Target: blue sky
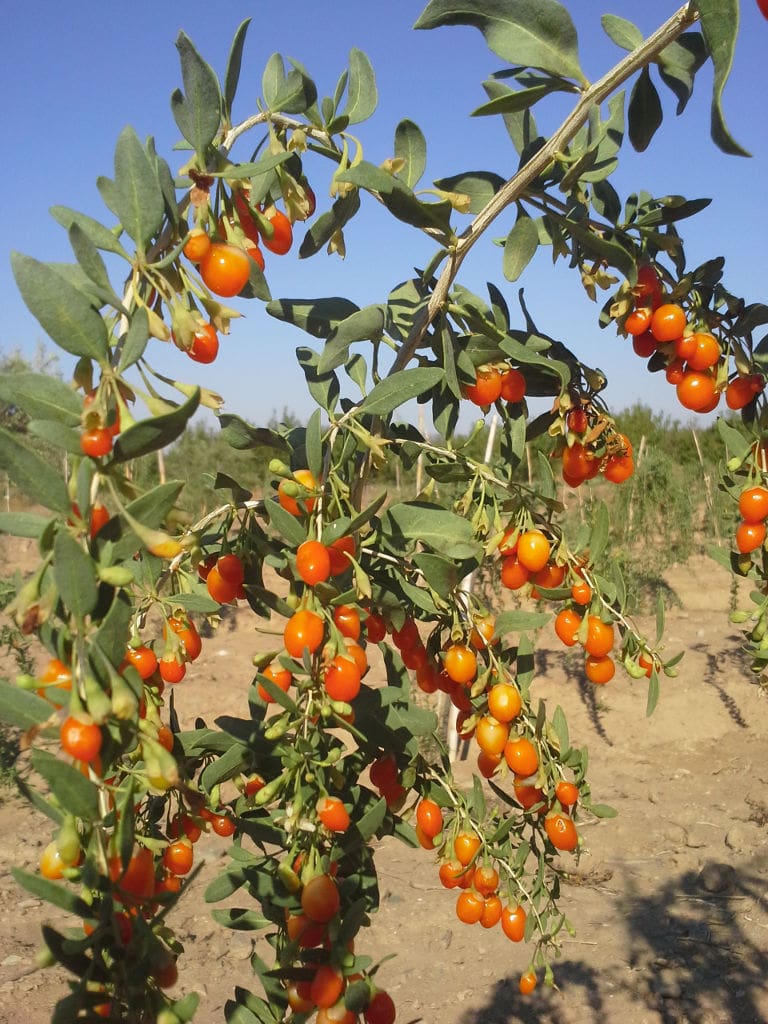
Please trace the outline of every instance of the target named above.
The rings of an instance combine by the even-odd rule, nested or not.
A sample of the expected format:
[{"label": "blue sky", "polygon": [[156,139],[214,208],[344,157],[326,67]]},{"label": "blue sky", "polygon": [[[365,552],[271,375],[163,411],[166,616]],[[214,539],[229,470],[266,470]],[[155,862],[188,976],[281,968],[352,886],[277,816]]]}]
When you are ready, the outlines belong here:
[{"label": "blue sky", "polygon": [[[501,65],[475,29],[455,27],[420,33],[410,30],[424,4],[402,0],[374,6],[358,0],[299,0],[283,5],[235,2],[223,6],[191,0],[182,5],[146,0],[80,0],[75,5],[33,0],[22,6],[5,4],[9,30],[0,76],[3,99],[0,120],[5,156],[0,263],[0,350],[32,353],[44,335],[17,295],[9,264],[11,249],[52,261],[72,259],[65,232],[49,216],[50,205],[69,205],[111,224],[94,184],[98,174],[113,174],[113,147],[120,130],[130,122],[141,136],[152,134],[175,170],[185,157],[171,148],[178,136],[168,101],[180,78],[174,39],[182,27],[220,74],[237,24],[252,15],[236,114],[247,115],[259,93],[262,67],[275,49],[304,63],[325,95],[331,93],[353,45],[367,52],[376,71],[381,104],[372,121],[356,127],[368,159],[377,164],[391,154],[394,127],[405,116],[417,122],[428,139],[427,187],[433,178],[483,167],[508,177],[517,159],[499,119],[467,116],[486,98],[480,83]],[[621,194],[637,189],[714,198],[713,204],[693,222],[683,222],[690,265],[719,254],[726,257],[726,284],[749,300],[766,299],[764,241],[767,226],[768,137],[764,106],[765,57],[768,26],[751,0],[744,0],[735,68],[723,100],[729,126],[737,140],[754,154],[751,160],[723,156],[708,138],[711,68],[698,74],[695,95],[682,118],[674,118],[674,97],[662,87],[666,120],[646,155],[627,150],[614,183]],[[261,423],[285,407],[303,414],[310,407],[293,353],[305,337],[266,316],[255,303],[240,303],[245,319],[235,322],[216,363],[203,369],[160,343],[150,360],[161,369],[205,383],[225,395],[228,409]],[[266,273],[274,296],[346,295],[360,304],[384,300],[389,290],[432,255],[432,246],[402,224],[391,222],[372,200],[347,231],[347,261],[321,255],[307,261],[271,258]],[[522,281],[530,308],[542,331],[559,338],[609,376],[608,402],[617,410],[637,399],[682,418],[669,386],[658,376],[647,375],[625,341],[597,327],[598,307],[587,300],[575,275],[562,265],[552,268],[548,251],[542,249]],[[606,11],[632,19],[647,35],[678,6],[653,0],[641,6],[627,1],[571,0],[584,70],[593,81],[622,56],[600,29],[600,14]],[[488,240],[465,264],[464,283],[478,291],[495,279],[513,305],[518,286],[503,281],[500,253]],[[321,162],[307,165],[322,210],[327,198],[328,169]],[[514,220],[510,211],[489,234],[502,238]],[[546,113],[536,110],[540,126],[547,126]]]}]

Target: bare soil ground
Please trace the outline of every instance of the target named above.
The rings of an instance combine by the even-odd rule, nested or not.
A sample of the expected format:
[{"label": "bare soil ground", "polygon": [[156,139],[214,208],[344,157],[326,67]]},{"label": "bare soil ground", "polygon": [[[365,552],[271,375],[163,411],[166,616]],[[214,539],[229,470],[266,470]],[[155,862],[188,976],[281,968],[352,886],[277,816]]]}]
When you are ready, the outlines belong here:
[{"label": "bare soil ground", "polygon": [[[385,840],[378,851],[383,900],[372,930],[359,944],[376,958],[395,953],[379,975],[398,1004],[398,1021],[431,1024],[683,1024],[757,1024],[768,1019],[768,703],[753,684],[739,647],[738,631],[728,623],[729,581],[726,573],[704,558],[670,571],[668,580],[683,604],[667,614],[668,650],[686,649],[678,679],[664,681],[660,705],[650,720],[645,717],[646,687],[620,673],[600,690],[583,681],[577,659],[569,660],[555,644],[539,653],[537,688],[552,710],[558,702],[567,713],[573,741],[589,746],[594,798],[617,807],[620,817],[583,826],[586,849],[573,869],[563,898],[578,934],[566,940],[556,970],[557,990],[540,989],[525,999],[517,993],[517,978],[528,962],[528,949],[508,942],[499,931],[462,926],[454,915],[454,896],[439,886],[434,855]],[[47,822],[5,791],[0,798],[0,1023],[44,1024],[65,984],[63,972],[32,969],[42,918],[64,927],[65,919],[17,888],[9,872],[12,864],[34,869],[47,838]],[[202,996],[198,1022],[223,1021],[223,1006],[236,983],[249,987],[249,935],[224,931],[212,921],[202,895],[208,881],[226,861],[226,842],[212,835],[199,841],[197,857],[206,863],[170,921],[187,947],[178,992],[197,990]],[[247,611],[224,623],[175,695],[182,723],[242,710],[253,653],[263,644]],[[459,777],[469,779],[475,757],[456,766]]]}]

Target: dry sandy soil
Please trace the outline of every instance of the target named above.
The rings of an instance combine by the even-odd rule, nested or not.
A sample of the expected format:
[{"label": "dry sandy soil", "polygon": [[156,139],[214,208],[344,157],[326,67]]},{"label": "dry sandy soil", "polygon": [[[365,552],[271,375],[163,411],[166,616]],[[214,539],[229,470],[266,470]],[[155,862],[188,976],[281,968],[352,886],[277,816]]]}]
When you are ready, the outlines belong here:
[{"label": "dry sandy soil", "polygon": [[[619,673],[607,687],[595,690],[553,645],[540,654],[536,687],[552,708],[560,702],[568,716],[573,741],[589,746],[594,799],[616,806],[620,817],[583,826],[586,849],[565,890],[564,901],[578,934],[565,942],[556,970],[557,990],[538,989],[530,998],[518,996],[517,979],[529,960],[526,948],[510,944],[497,929],[487,932],[457,923],[453,896],[438,885],[434,855],[387,841],[378,850],[383,901],[371,932],[359,944],[376,958],[395,953],[379,975],[398,1004],[398,1023],[457,1024],[656,1024],[663,1022],[755,1024],[768,1021],[768,703],[749,680],[736,629],[728,623],[728,575],[704,558],[670,572],[669,581],[683,604],[668,614],[668,650],[687,649],[678,679],[665,681],[659,707],[650,719],[645,718],[646,687]],[[18,889],[9,873],[13,864],[34,868],[47,838],[46,822],[5,793],[0,798],[0,1023],[44,1024],[64,984],[63,973],[32,970],[42,918],[64,926],[65,919]],[[202,998],[197,1020],[205,1024],[223,1020],[222,1008],[235,983],[248,986],[248,934],[225,932],[212,921],[201,896],[209,878],[225,863],[227,843],[214,836],[201,839],[196,857],[205,859],[205,868],[177,909],[171,922],[187,947],[178,991],[198,990]],[[205,646],[203,655],[176,694],[183,726],[198,712],[211,721],[217,714],[240,710],[253,653],[260,645],[251,616],[239,611]],[[470,761],[457,766],[458,776],[470,778]]]}]

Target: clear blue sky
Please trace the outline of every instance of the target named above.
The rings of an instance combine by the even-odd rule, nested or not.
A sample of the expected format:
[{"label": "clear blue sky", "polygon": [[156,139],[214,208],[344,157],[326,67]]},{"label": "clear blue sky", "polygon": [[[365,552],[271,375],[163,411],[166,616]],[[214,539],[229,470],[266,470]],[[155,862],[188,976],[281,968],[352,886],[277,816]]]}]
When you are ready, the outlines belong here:
[{"label": "clear blue sky", "polygon": [[[372,121],[356,127],[369,159],[377,164],[391,154],[394,127],[403,116],[415,120],[427,137],[429,160],[423,188],[437,177],[482,167],[509,176],[517,159],[499,119],[467,117],[486,98],[480,83],[501,65],[475,29],[456,27],[421,33],[410,29],[425,4],[403,0],[374,5],[361,0],[298,0],[286,5],[234,2],[223,6],[191,0],[182,5],[146,0],[80,0],[72,5],[36,0],[12,7],[5,1],[6,44],[0,68],[0,130],[4,143],[3,229],[0,256],[0,350],[32,353],[44,335],[17,295],[9,264],[11,249],[52,261],[72,259],[65,233],[47,214],[51,204],[69,205],[111,224],[94,184],[98,174],[112,175],[114,141],[128,122],[143,136],[152,134],[175,170],[184,156],[170,149],[178,136],[168,99],[181,78],[173,39],[182,27],[221,75],[236,24],[252,15],[236,114],[246,115],[259,92],[262,66],[275,50],[304,62],[324,95],[331,93],[353,45],[369,54],[377,74],[380,106]],[[768,25],[751,0],[743,0],[741,29],[734,71],[726,89],[724,106],[731,132],[754,155],[751,160],[724,156],[708,140],[711,67],[699,73],[694,98],[681,119],[674,118],[674,97],[662,86],[666,120],[647,154],[635,154],[627,147],[615,184],[621,194],[634,190],[713,197],[713,205],[693,222],[682,224],[691,265],[718,254],[726,257],[726,284],[749,300],[765,299],[768,157],[764,88]],[[309,406],[292,351],[305,337],[267,317],[255,303],[240,303],[246,319],[235,322],[215,365],[201,369],[169,346],[150,358],[159,368],[205,382],[225,395],[228,409],[261,423],[285,407],[304,414]],[[411,229],[389,220],[372,200],[347,231],[347,261],[320,255],[308,261],[271,258],[266,272],[274,296],[346,295],[360,304],[384,300],[391,286],[409,276],[434,250]],[[607,400],[617,410],[637,399],[680,416],[670,388],[660,377],[646,374],[626,343],[597,327],[598,307],[587,300],[575,275],[563,265],[551,268],[549,251],[542,249],[522,281],[531,310],[541,329],[569,344],[588,364],[600,366],[610,378]],[[605,10],[632,19],[647,35],[677,7],[673,2],[650,0],[642,5],[623,0],[571,0],[585,73],[594,81],[622,55],[599,28]],[[500,284],[513,305],[517,287],[503,281],[499,248],[477,247],[461,280],[478,291],[489,278]],[[320,161],[307,165],[322,210],[328,171]],[[513,223],[511,212],[491,234],[501,238]],[[536,108],[540,127],[548,122]]]}]

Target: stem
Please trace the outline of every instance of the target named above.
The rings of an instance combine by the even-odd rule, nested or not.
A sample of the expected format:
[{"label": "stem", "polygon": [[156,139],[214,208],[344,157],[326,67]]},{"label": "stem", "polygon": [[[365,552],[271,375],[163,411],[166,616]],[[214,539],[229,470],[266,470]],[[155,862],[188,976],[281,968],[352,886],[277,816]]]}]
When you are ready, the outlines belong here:
[{"label": "stem", "polygon": [[419,346],[426,331],[443,306],[464,259],[475,243],[505,208],[518,199],[529,186],[570,142],[587,119],[592,108],[601,103],[633,74],[649,63],[699,17],[692,3],[686,3],[635,50],[624,58],[600,79],[584,91],[572,111],[543,147],[503,185],[458,239],[447,263],[443,270],[422,316],[415,322],[410,334],[395,359],[391,372],[395,373],[406,366]]}]

